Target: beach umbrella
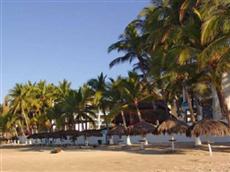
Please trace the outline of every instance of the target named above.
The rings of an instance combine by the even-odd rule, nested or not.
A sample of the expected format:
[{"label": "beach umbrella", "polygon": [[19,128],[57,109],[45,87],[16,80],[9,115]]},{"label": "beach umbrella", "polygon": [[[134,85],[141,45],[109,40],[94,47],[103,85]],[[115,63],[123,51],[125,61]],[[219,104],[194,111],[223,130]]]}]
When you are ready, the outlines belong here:
[{"label": "beach umbrella", "polygon": [[228,128],[227,124],[221,121],[219,121],[208,119],[203,119],[205,120],[198,121],[191,129],[191,135],[197,137],[203,135],[207,137],[208,145],[210,156],[212,156],[212,150],[210,142],[208,140],[208,136],[223,136],[230,135],[230,128]]},{"label": "beach umbrella", "polygon": [[157,133],[161,133],[165,134],[166,133],[172,135],[171,139],[168,141],[171,141],[172,149],[173,152],[175,150],[175,146],[174,142],[176,141],[173,136],[173,134],[179,134],[177,133],[181,134],[186,133],[189,127],[185,122],[175,119],[169,119],[167,120],[162,122],[157,128]]}]

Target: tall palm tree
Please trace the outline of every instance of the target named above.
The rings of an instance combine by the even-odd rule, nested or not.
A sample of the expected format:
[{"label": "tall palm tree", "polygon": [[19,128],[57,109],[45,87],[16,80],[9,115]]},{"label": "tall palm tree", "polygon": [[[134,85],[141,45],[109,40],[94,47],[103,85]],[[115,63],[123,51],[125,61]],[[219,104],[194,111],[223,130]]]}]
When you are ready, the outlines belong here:
[{"label": "tall palm tree", "polygon": [[[199,51],[200,51],[199,36],[199,27],[200,25],[198,17],[194,13],[190,11],[185,13],[182,9],[186,7],[185,2],[176,0],[174,1],[163,1],[163,3],[159,5],[154,5],[144,9],[140,15],[143,19],[142,24],[142,30],[146,36],[145,44],[147,48],[148,52],[151,56],[148,61],[150,67],[149,74],[153,79],[153,84],[157,84],[161,91],[163,97],[166,101],[169,101],[169,95],[175,96],[175,85],[171,83],[177,83],[178,90],[183,87],[186,92],[186,96],[189,106],[192,117],[194,120],[193,108],[192,108],[190,95],[188,93],[188,86],[186,83],[193,77],[194,73],[195,66],[194,62]],[[189,31],[190,35],[187,34]]]},{"label": "tall palm tree", "polygon": [[204,7],[200,9],[199,13],[201,17],[202,22],[201,39],[201,43],[204,47],[203,52],[198,56],[200,70],[205,71],[210,81],[216,90],[220,105],[222,114],[228,119],[229,126],[230,128],[230,113],[224,98],[222,84],[223,74],[226,72],[230,72],[230,60],[229,56],[230,52],[230,48],[229,44],[230,40],[230,12],[229,8],[230,6],[230,2],[226,0],[227,1],[212,1],[209,3],[204,3]]}]

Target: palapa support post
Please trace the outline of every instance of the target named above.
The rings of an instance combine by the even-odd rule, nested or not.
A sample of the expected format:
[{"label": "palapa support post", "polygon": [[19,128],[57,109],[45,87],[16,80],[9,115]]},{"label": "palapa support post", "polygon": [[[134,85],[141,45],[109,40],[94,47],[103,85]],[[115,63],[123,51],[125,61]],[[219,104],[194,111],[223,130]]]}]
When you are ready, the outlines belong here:
[{"label": "palapa support post", "polygon": [[126,145],[132,145],[131,140],[129,135],[127,135],[126,140]]},{"label": "palapa support post", "polygon": [[212,156],[213,155],[211,146],[211,142],[209,141],[208,136],[206,136],[207,140],[208,147],[209,151],[209,155]]},{"label": "palapa support post", "polygon": [[146,137],[142,138],[145,140],[144,145],[148,145],[148,141]]},{"label": "palapa support post", "polygon": [[209,154],[211,157],[212,155],[212,150],[210,142],[208,142]]},{"label": "palapa support post", "polygon": [[203,144],[202,143],[200,137],[198,136],[199,137],[195,137],[195,146],[199,146]]}]

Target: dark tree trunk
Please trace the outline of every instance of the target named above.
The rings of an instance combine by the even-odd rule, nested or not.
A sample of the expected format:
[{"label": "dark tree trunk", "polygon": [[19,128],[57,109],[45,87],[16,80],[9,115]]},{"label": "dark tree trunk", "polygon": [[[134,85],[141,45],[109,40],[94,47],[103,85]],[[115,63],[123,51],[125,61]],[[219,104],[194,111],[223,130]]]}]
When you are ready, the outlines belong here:
[{"label": "dark tree trunk", "polygon": [[129,125],[132,125],[133,123],[133,118],[132,114],[129,113]]},{"label": "dark tree trunk", "polygon": [[82,120],[81,124],[82,128],[82,131],[84,131],[84,122]]},{"label": "dark tree trunk", "polygon": [[145,67],[143,58],[139,55],[138,57],[137,55],[137,58],[140,64],[141,71],[143,74],[145,80],[147,80],[147,75],[145,71]]},{"label": "dark tree trunk", "polygon": [[195,118],[193,109],[192,102],[191,98],[186,88],[187,87],[184,87],[185,91],[185,93],[186,97],[190,112],[192,124],[193,123],[195,122]]},{"label": "dark tree trunk", "polygon": [[199,99],[197,95],[195,95],[195,102],[197,110],[196,114],[197,112],[197,118],[199,116],[203,118],[202,107],[199,102]]}]

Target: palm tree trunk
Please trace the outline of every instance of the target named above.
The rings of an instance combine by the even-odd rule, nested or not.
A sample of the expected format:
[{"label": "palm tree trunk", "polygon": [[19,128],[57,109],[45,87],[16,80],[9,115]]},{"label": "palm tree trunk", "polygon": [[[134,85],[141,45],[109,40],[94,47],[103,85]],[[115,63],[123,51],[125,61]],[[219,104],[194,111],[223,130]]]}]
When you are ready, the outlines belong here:
[{"label": "palm tree trunk", "polygon": [[197,95],[195,95],[195,102],[197,109],[197,118],[198,116],[201,120],[203,118],[202,107],[199,102],[199,99]]},{"label": "palm tree trunk", "polygon": [[23,136],[25,136],[25,134],[21,121],[19,121],[19,125]]},{"label": "palm tree trunk", "polygon": [[87,130],[88,130],[87,123],[88,123],[86,119],[85,128]]},{"label": "palm tree trunk", "polygon": [[82,128],[82,131],[84,131],[84,122],[82,120],[81,124]]},{"label": "palm tree trunk", "polygon": [[140,55],[138,56],[137,57],[137,58],[140,64],[141,71],[143,74],[145,80],[147,81],[147,75],[145,71],[145,67],[144,64],[143,59]]},{"label": "palm tree trunk", "polygon": [[[108,133],[107,134],[106,132],[105,138],[106,144],[109,144],[109,140]],[[105,120],[106,128],[107,132],[109,131],[109,126],[107,120]],[[106,116],[106,114],[105,109],[102,109],[102,111],[105,118]]]},{"label": "palm tree trunk", "polygon": [[16,131],[15,132],[16,137],[18,137],[18,132],[16,128],[14,127],[12,128]]},{"label": "palm tree trunk", "polygon": [[220,88],[216,87],[216,90],[219,102],[222,115],[226,117],[228,121],[228,125],[230,129],[230,111],[228,111],[228,108],[226,103],[225,100],[222,90],[222,88]]},{"label": "palm tree trunk", "polygon": [[126,119],[125,118],[124,111],[121,111],[121,114],[124,127],[127,128]]},{"label": "palm tree trunk", "polygon": [[23,110],[22,113],[22,114],[25,121],[27,131],[31,130],[29,128],[29,126],[28,121],[26,116]]},{"label": "palm tree trunk", "polygon": [[184,87],[185,92],[185,96],[187,100],[190,112],[191,117],[191,121],[194,123],[195,122],[195,118],[193,110],[192,101],[190,96],[187,91],[186,87]]},{"label": "palm tree trunk", "polygon": [[178,117],[178,111],[177,104],[177,100],[178,99],[174,98],[172,103],[171,112],[174,116]]},{"label": "palm tree trunk", "polygon": [[138,107],[138,103],[136,99],[134,105],[135,103],[135,107],[137,112],[138,118],[140,122],[143,121],[141,113]]}]

